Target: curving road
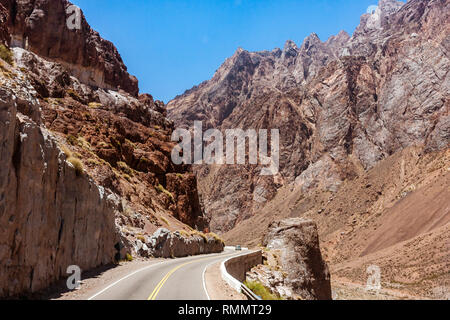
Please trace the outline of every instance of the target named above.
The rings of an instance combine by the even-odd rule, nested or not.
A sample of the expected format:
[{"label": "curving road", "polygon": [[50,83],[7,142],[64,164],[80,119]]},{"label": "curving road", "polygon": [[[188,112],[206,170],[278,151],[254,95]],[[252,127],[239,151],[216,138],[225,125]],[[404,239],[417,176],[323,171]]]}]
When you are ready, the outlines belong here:
[{"label": "curving road", "polygon": [[230,250],[227,250],[222,253],[175,259],[151,265],[135,272],[117,281],[89,298],[89,300],[210,300],[204,284],[204,273],[207,267],[211,264],[217,263],[230,257],[238,255],[243,253]]}]

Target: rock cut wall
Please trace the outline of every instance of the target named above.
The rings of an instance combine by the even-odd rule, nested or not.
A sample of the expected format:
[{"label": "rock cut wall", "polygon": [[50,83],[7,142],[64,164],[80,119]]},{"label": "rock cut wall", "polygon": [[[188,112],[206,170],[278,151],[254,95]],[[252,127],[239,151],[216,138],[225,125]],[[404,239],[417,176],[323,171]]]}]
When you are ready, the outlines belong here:
[{"label": "rock cut wall", "polygon": [[83,271],[113,262],[117,253],[114,247],[119,240],[114,220],[117,203],[113,195],[109,194],[102,188],[97,187],[90,178],[77,172],[67,160],[65,154],[59,149],[55,140],[47,131],[17,109],[20,99],[3,87],[0,90],[0,297],[7,297],[35,292],[45,288],[66,275],[66,270],[69,265],[78,265]]}]

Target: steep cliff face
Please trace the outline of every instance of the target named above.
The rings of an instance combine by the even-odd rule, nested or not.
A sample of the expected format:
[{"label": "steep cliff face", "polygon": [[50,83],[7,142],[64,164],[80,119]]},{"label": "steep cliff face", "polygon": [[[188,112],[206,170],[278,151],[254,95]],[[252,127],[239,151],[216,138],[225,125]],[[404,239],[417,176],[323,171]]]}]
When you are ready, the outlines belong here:
[{"label": "steep cliff face", "polygon": [[115,223],[115,214],[120,211],[118,198],[103,188],[98,186],[86,175],[77,171],[58,146],[56,139],[44,128],[20,111],[34,110],[33,115],[39,115],[39,105],[30,84],[23,78],[14,84],[20,84],[19,92],[0,76],[0,136],[1,146],[0,151],[0,293],[2,297],[36,291],[44,288],[66,275],[66,270],[69,265],[77,265],[84,270],[114,262],[117,252],[115,246],[120,240]]},{"label": "steep cliff face", "polygon": [[13,48],[17,66],[26,70],[26,74],[32,85],[40,94],[40,105],[42,109],[42,122],[76,158],[82,162],[84,167],[100,186],[104,186],[123,198],[129,208],[129,215],[122,217],[123,225],[138,228],[132,233],[153,232],[163,223],[161,219],[167,216],[176,218],[172,227],[184,227],[179,221],[202,231],[207,229],[208,225],[199,202],[196,179],[187,166],[175,166],[171,160],[171,152],[174,145],[169,139],[174,125],[165,118],[165,111],[163,103],[156,101],[149,95],[142,95],[136,98],[123,92],[108,91],[87,86],[74,77],[70,77],[66,69],[57,63],[50,62],[24,49]]},{"label": "steep cliff face", "polygon": [[0,43],[4,45],[7,44],[9,44],[10,38],[8,31],[7,25],[8,15],[6,8],[4,8],[0,3]]},{"label": "steep cliff face", "polygon": [[11,34],[11,45],[27,49],[39,55],[61,63],[76,77],[83,83],[107,89],[121,89],[136,97],[139,92],[137,79],[129,74],[116,48],[112,43],[101,38],[99,34],[90,27],[81,13],[79,27],[71,29],[67,27],[67,21],[74,19],[74,10],[67,10],[72,4],[66,0],[1,0],[0,2],[9,12],[8,26]]},{"label": "steep cliff face", "polygon": [[336,192],[343,180],[354,178],[388,156],[408,146],[421,145],[429,151],[448,147],[450,138],[449,97],[450,88],[448,70],[450,63],[447,53],[449,49],[449,1],[434,1],[412,0],[406,4],[392,0],[382,0],[375,14],[362,16],[360,25],[351,38],[343,32],[323,43],[314,33],[306,39],[300,48],[288,40],[283,50],[252,53],[240,49],[222,65],[213,78],[179,96],[168,104],[169,116],[178,126],[193,127],[193,120],[202,120],[207,128],[279,129],[281,137],[280,146],[280,174],[270,178],[260,178],[258,167],[252,166],[208,168],[200,167],[196,169],[200,182],[200,189],[214,230],[227,231],[259,210],[272,199],[280,187],[295,184],[305,194],[318,187]]},{"label": "steep cliff face", "polygon": [[[69,265],[78,265],[83,271],[123,259],[126,253],[146,257],[159,254],[149,244],[145,251],[141,239],[148,238],[162,226],[174,231],[188,232],[208,231],[208,221],[203,213],[197,189],[197,181],[189,166],[173,164],[170,158],[174,143],[169,140],[174,126],[167,118],[164,104],[147,94],[138,95],[136,80],[129,76],[115,47],[91,30],[83,17],[81,29],[74,31],[66,28],[66,9],[70,3],[66,1],[2,1],[10,13],[9,20],[0,11],[0,33],[7,30],[4,22],[8,21],[9,32],[4,39],[8,41],[11,34],[11,50],[5,47],[0,62],[0,296],[5,297],[36,292],[63,278]],[[167,245],[168,250],[179,256],[204,252],[221,252],[224,243],[212,236],[196,232],[196,237],[178,237]]]}]

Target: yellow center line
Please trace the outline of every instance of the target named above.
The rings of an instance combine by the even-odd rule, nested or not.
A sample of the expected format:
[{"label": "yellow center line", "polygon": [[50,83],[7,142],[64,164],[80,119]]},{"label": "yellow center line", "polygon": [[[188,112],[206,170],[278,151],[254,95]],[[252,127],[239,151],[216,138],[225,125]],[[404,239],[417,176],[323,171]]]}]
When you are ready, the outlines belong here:
[{"label": "yellow center line", "polygon": [[[217,258],[215,257],[209,257],[205,258],[199,259],[182,264],[174,268],[168,272],[158,284],[155,288],[152,293],[149,297],[148,300],[156,300],[156,298],[160,291],[171,275],[181,268],[185,266],[193,263],[202,261],[214,258]],[[235,253],[227,255],[226,255],[222,257],[227,257],[233,255]]]}]

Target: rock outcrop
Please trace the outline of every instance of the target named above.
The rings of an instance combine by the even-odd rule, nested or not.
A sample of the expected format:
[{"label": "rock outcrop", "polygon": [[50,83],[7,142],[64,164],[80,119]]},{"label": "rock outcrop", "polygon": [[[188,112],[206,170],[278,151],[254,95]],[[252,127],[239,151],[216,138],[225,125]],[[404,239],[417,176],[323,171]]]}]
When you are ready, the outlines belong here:
[{"label": "rock outcrop", "polygon": [[195,120],[203,120],[205,129],[217,128],[223,131],[231,128],[254,129],[280,129],[280,173],[273,177],[260,177],[260,168],[254,165],[209,167],[203,165],[196,168],[201,194],[214,231],[225,232],[260,211],[276,194],[280,187],[294,186],[305,195],[317,188],[335,192],[344,180],[353,179],[383,159],[409,146],[422,146],[429,151],[448,148],[450,140],[449,99],[450,93],[449,64],[449,2],[444,0],[412,0],[405,3],[393,0],[383,0],[374,14],[365,14],[352,37],[343,32],[323,42],[314,33],[299,47],[289,40],[283,49],[260,52],[250,52],[240,49],[219,68],[213,78],[186,92],[168,104],[168,115],[180,127],[192,127]]},{"label": "rock outcrop", "polygon": [[9,44],[10,38],[8,31],[7,24],[8,17],[8,13],[4,7],[0,4],[0,44],[7,45]]},{"label": "rock outcrop", "polygon": [[221,253],[224,249],[224,242],[216,236],[208,234],[192,233],[176,231],[177,232],[171,232],[164,228],[160,228],[151,236],[146,239],[145,243],[140,240],[136,240],[136,250],[141,251],[143,256],[151,256],[159,258],[170,258],[192,256],[202,254]]},{"label": "rock outcrop", "polygon": [[332,296],[331,291],[330,274],[327,265],[323,259],[320,249],[317,225],[311,220],[293,218],[277,222],[271,224],[264,238],[263,243],[269,250],[268,254],[275,258],[275,264],[270,261],[263,266],[259,266],[255,268],[247,275],[247,279],[252,281],[256,280],[262,283],[267,287],[276,292],[280,296],[289,299],[316,300],[331,300]]},{"label": "rock outcrop", "polygon": [[2,82],[0,93],[0,286],[0,298],[38,291],[48,286],[66,275],[67,266],[77,265],[84,270],[111,263],[117,259],[115,246],[120,240],[115,223],[115,213],[119,211],[117,198],[107,190],[98,186],[86,175],[77,171],[75,167],[61,150],[52,134],[19,110],[24,107],[28,97],[28,108],[39,108],[26,82],[22,82],[22,91],[16,95]]},{"label": "rock outcrop", "polygon": [[62,65],[44,59],[35,54],[20,48],[13,49],[17,67],[26,70],[26,75],[41,98],[42,118],[43,124],[56,135],[65,146],[80,159],[86,169],[99,185],[111,190],[131,203],[129,211],[138,212],[141,218],[122,217],[123,225],[134,226],[150,232],[157,228],[157,211],[165,211],[185,224],[203,231],[208,228],[208,223],[203,214],[197,190],[197,180],[187,166],[175,166],[171,160],[171,152],[174,145],[170,139],[174,124],[166,119],[163,102],[156,101],[149,95],[142,95],[137,98],[123,92],[118,92],[89,87],[70,75]]},{"label": "rock outcrop", "polygon": [[[69,19],[75,19],[75,10],[68,10],[72,4],[66,0],[1,0],[0,2],[9,12],[8,26],[11,37],[11,46],[24,48],[46,58],[59,62],[77,78],[85,84],[118,91],[120,89],[136,97],[139,93],[138,82],[136,78],[129,75],[120,55],[112,43],[101,38],[99,34],[90,27],[81,11],[80,15],[79,26],[72,28],[67,27]],[[79,21],[73,21],[74,25]]]}]

